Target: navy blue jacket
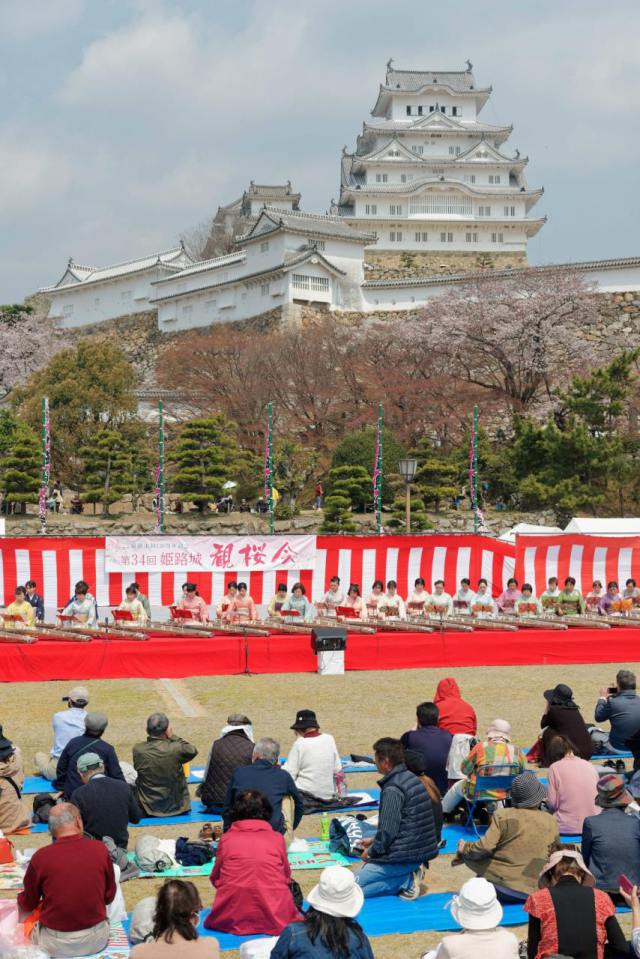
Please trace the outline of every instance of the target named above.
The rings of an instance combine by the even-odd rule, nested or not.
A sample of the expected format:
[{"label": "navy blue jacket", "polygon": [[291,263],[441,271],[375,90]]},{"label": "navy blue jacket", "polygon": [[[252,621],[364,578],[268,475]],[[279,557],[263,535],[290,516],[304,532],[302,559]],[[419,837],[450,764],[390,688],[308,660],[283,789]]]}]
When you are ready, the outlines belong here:
[{"label": "navy blue jacket", "polygon": [[595,709],[595,721],[599,723],[609,719],[611,725],[609,740],[614,749],[623,751],[627,749],[626,741],[633,737],[635,733],[640,732],[640,699],[635,690],[625,690],[605,700],[599,699]]},{"label": "navy blue jacket", "polygon": [[595,877],[597,888],[607,891],[618,891],[618,877],[622,874],[626,875],[633,884],[640,884],[640,820],[634,816],[628,815],[620,808],[603,809],[599,815],[589,816],[584,820],[582,838],[582,854],[586,864]]},{"label": "navy blue jacket", "polygon": [[[318,937],[313,944],[309,937],[307,924],[303,922],[294,922],[285,927],[271,952],[271,959],[335,959],[335,954],[330,951]],[[353,930],[349,930],[349,959],[373,959],[373,954],[368,940],[365,934],[361,940]]]},{"label": "navy blue jacket", "polygon": [[26,600],[31,604],[35,611],[37,621],[44,621],[44,598],[35,592],[33,596],[26,595]]},{"label": "navy blue jacket", "polygon": [[401,763],[378,782],[381,788],[378,830],[369,851],[369,857],[372,861],[391,863],[424,863],[438,856],[438,844],[432,802],[422,782]]},{"label": "navy blue jacket", "polygon": [[249,765],[240,767],[235,770],[228,787],[223,815],[224,829],[228,829],[230,825],[230,811],[236,795],[247,790],[258,790],[269,800],[273,807],[272,826],[275,831],[284,832],[284,819],[281,806],[283,798],[290,795],[294,802],[294,813],[293,830],[297,827],[304,813],[303,801],[291,775],[286,771],[264,759],[259,759]]},{"label": "navy blue jacket", "polygon": [[436,726],[425,726],[402,734],[401,741],[405,750],[414,750],[423,756],[425,764],[425,772],[436,784],[442,796],[446,793],[448,786],[447,761],[453,737],[447,730],[441,729]]},{"label": "navy blue jacket", "polygon": [[70,799],[75,790],[82,786],[83,782],[77,770],[77,761],[83,753],[94,752],[102,758],[105,766],[105,775],[113,779],[124,780],[124,778],[114,747],[104,741],[98,736],[89,735],[85,733],[70,740],[64,748],[58,761],[56,777],[53,784],[54,789],[62,792],[65,800]]}]

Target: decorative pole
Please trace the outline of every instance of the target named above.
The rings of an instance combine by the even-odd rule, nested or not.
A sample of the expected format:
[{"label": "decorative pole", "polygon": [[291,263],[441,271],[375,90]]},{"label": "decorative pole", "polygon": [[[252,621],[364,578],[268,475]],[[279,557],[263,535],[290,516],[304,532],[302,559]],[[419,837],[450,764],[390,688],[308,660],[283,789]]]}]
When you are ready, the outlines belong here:
[{"label": "decorative pole", "polygon": [[158,432],[159,452],[158,465],[156,471],[156,528],[158,533],[165,533],[165,488],[164,465],[164,449],[165,443],[163,409],[163,404],[160,399],[158,406],[158,412],[159,434]]},{"label": "decorative pole", "polygon": [[383,423],[382,404],[378,403],[378,414],[376,442],[373,477],[373,495],[374,509],[376,516],[377,531],[378,535],[382,535],[382,519],[381,515],[382,505],[382,483],[383,479],[382,468],[382,448],[383,444],[382,433]]},{"label": "decorative pole", "polygon": [[474,533],[478,533],[479,529],[478,480],[478,408],[475,404],[473,411],[472,430],[471,434],[469,475],[471,506],[473,511]]},{"label": "decorative pole", "polygon": [[50,421],[49,420],[49,404],[48,397],[43,397],[42,402],[42,428],[41,432],[42,448],[42,464],[41,485],[39,495],[39,507],[40,529],[41,535],[47,535],[47,503],[50,479],[51,459]]},{"label": "decorative pole", "polygon": [[274,532],[274,511],[273,488],[273,403],[269,402],[267,407],[268,417],[265,448],[264,487],[264,494],[268,504],[269,520],[269,530],[272,535]]}]

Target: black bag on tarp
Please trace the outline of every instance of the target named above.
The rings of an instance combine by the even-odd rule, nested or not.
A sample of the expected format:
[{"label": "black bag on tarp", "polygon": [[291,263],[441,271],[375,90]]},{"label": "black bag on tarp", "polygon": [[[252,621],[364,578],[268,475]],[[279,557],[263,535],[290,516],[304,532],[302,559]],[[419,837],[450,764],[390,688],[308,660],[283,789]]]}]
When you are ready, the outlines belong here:
[{"label": "black bag on tarp", "polygon": [[360,818],[356,816],[350,815],[331,819],[330,828],[329,848],[333,852],[339,852],[346,856],[358,856],[363,849],[362,840],[374,837],[377,831],[377,827],[367,821],[365,817]]}]

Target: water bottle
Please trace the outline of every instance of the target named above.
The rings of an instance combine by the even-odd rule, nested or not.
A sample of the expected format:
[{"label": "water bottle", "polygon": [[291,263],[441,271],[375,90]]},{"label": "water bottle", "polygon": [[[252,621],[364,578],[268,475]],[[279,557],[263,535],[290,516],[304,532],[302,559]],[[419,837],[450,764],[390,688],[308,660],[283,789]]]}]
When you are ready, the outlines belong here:
[{"label": "water bottle", "polygon": [[330,837],[330,821],[327,813],[323,812],[321,817],[320,834],[320,838],[322,842],[328,842]]}]

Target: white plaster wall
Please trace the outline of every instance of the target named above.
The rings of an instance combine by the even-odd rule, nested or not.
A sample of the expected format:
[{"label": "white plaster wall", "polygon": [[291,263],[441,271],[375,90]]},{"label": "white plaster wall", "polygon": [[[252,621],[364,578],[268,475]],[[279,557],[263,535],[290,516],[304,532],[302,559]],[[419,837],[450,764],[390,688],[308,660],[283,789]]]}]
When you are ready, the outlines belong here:
[{"label": "white plaster wall", "polygon": [[51,302],[49,316],[60,319],[61,328],[76,328],[113,319],[123,315],[145,312],[150,309],[149,299],[154,295],[152,282],[161,276],[166,275],[167,271],[154,267],[144,272],[85,285],[64,286],[59,292],[48,292]]},{"label": "white plaster wall", "polygon": [[158,326],[161,331],[171,332],[208,326],[213,324],[244,320],[266,312],[284,303],[286,288],[285,280],[281,279],[268,281],[268,292],[263,292],[264,284],[257,281],[249,283],[238,282],[222,289],[214,289],[186,294],[175,299],[157,304],[158,312]]}]

